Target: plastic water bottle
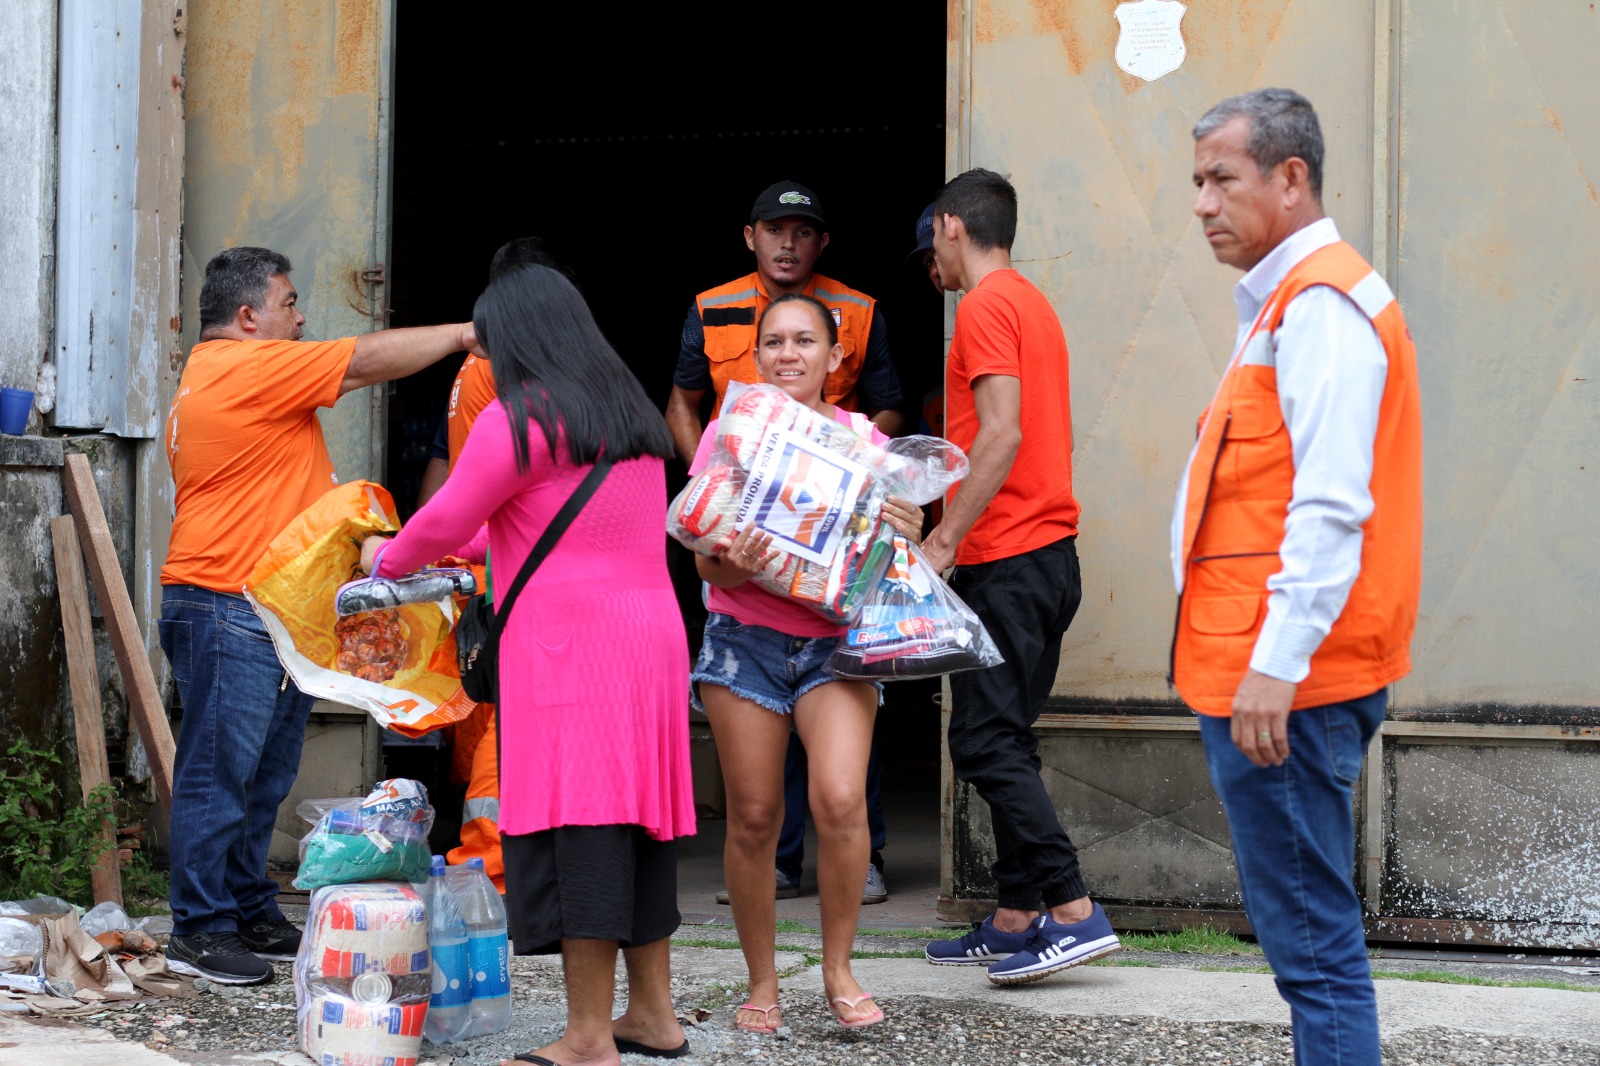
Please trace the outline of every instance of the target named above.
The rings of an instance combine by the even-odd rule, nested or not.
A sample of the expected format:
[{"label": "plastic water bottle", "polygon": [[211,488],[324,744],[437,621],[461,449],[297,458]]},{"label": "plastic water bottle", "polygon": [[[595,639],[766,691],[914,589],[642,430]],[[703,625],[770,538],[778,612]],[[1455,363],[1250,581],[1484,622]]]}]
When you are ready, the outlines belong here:
[{"label": "plastic water bottle", "polygon": [[472,980],[470,1005],[471,1021],[468,1036],[479,1036],[499,1032],[509,1027],[511,1016],[508,928],[503,900],[485,871],[481,858],[468,859],[465,875],[457,883],[461,886],[460,909],[465,920]]},{"label": "plastic water bottle", "polygon": [[464,1038],[471,1023],[470,1000],[470,975],[466,925],[454,893],[449,887],[444,857],[436,854],[432,857],[428,887],[429,945],[432,957],[432,991],[424,1026],[424,1037],[435,1043],[452,1043]]}]

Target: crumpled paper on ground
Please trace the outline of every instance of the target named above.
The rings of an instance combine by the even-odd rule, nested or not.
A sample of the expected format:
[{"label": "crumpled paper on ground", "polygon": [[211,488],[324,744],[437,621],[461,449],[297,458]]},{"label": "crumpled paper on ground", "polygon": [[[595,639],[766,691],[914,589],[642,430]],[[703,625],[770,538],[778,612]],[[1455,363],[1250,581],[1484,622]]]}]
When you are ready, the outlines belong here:
[{"label": "crumpled paper on ground", "polygon": [[172,973],[162,952],[138,955],[127,952],[115,954],[82,930],[75,912],[30,917],[40,928],[43,940],[43,974],[51,986],[75,988],[71,998],[0,988],[0,996],[24,1002],[34,1014],[67,1017],[121,1009],[156,996],[196,997],[193,978]]}]

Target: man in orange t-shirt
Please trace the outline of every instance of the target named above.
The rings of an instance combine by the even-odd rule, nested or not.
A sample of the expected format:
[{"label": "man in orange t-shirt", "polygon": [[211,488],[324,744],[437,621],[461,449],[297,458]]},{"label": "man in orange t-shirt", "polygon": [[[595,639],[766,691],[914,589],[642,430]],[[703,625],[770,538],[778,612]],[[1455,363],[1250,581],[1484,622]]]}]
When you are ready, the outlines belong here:
[{"label": "man in orange t-shirt", "polygon": [[981,618],[1005,660],[1001,666],[951,675],[953,706],[947,739],[956,777],[971,784],[990,807],[996,848],[997,911],[959,941],[933,941],[925,953],[930,962],[946,965],[985,964],[994,984],[1025,983],[1117,950],[1120,945],[1100,906],[1089,898],[1076,855],[1039,773],[1034,727],[1054,683],[1062,641],[1082,597],[1075,541],[1080,508],[1072,491],[1072,444],[1068,352],[1059,318],[1044,295],[1010,265],[1017,218],[1016,191],[1003,176],[978,168],[951,179],[935,200],[933,248],[940,282],[948,291],[963,291],[947,361],[945,436],[969,453],[971,472],[947,499],[943,517],[922,545],[925,557],[937,571],[957,563],[950,586]]},{"label": "man in orange t-shirt", "polygon": [[276,904],[277,884],[266,876],[266,859],[278,807],[295,781],[311,699],[293,687],[259,618],[241,594],[244,582],[269,543],[291,520],[338,482],[316,413],[354,389],[407,375],[476,342],[470,323],[392,330],[327,342],[301,341],[303,323],[286,256],[266,248],[241,247],[219,252],[207,265],[200,300],[201,333],[182,374],[167,425],[166,446],[176,488],[174,523],[160,580],[164,588],[159,633],[177,685],[183,712],[175,759],[169,848],[173,931],[167,954],[172,969],[225,984],[263,984],[274,977],[269,959],[293,959],[301,937]]}]

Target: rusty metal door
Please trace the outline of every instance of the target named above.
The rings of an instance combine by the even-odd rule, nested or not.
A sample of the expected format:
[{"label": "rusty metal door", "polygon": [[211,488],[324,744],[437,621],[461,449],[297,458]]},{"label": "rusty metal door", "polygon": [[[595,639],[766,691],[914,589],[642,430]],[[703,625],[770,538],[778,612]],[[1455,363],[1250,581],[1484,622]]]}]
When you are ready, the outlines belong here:
[{"label": "rusty metal door", "polygon": [[[367,332],[384,325],[384,267],[388,251],[391,77],[394,0],[247,0],[238,3],[194,5],[188,24],[184,275],[185,339],[192,346],[198,331],[196,307],[205,261],[222,247],[246,244],[271,246],[289,255],[309,338],[334,338]],[[382,387],[352,392],[321,417],[340,479],[384,476],[385,391]]]},{"label": "rusty metal door", "polygon": [[[1011,174],[1022,204],[1014,261],[1057,306],[1071,350],[1084,603],[1065,643],[1052,711],[1039,724],[1046,779],[1098,895],[1159,907],[1231,908],[1237,899],[1227,840],[1189,718],[1165,682],[1173,612],[1167,537],[1174,487],[1234,339],[1233,270],[1214,263],[1192,214],[1192,124],[1221,97],[1265,85],[1293,86],[1317,105],[1328,147],[1323,203],[1344,237],[1373,262],[1399,296],[1418,346],[1424,409],[1426,518],[1424,580],[1412,675],[1393,688],[1391,711],[1360,790],[1359,880],[1375,936],[1586,948],[1600,944],[1600,796],[1594,785],[1600,742],[1600,566],[1593,547],[1600,514],[1600,395],[1597,391],[1600,265],[1600,100],[1591,89],[1600,21],[1589,2],[1371,0],[1362,4],[1190,0],[1182,11],[1182,62],[1147,62],[1150,81],[1118,69],[1119,0],[950,0],[948,169],[986,166]],[[960,915],[991,891],[987,821],[975,796],[947,779],[945,911]],[[1145,1],[1141,13],[1171,18],[1180,5]]]},{"label": "rusty metal door", "polygon": [[[1072,358],[1075,490],[1084,508],[1079,537],[1085,598],[1065,642],[1055,695],[1103,712],[1138,703],[1167,714],[1127,720],[1048,713],[1039,725],[1047,782],[1091,877],[1106,895],[1152,903],[1237,907],[1237,897],[1225,825],[1207,779],[1192,721],[1184,719],[1166,680],[1174,598],[1168,564],[1168,525],[1176,483],[1194,438],[1196,417],[1212,395],[1234,340],[1233,270],[1215,263],[1193,214],[1191,126],[1207,108],[1227,95],[1265,84],[1293,84],[1315,101],[1329,139],[1326,202],[1345,238],[1370,255],[1377,198],[1374,174],[1374,99],[1387,100],[1369,5],[1292,3],[1287,0],[1188,3],[1180,24],[1186,54],[1178,68],[1149,81],[1122,71],[1114,60],[1120,29],[1114,0],[952,0],[948,154],[951,173],[981,165],[1009,174],[1019,193],[1020,219],[1012,260],[1050,297],[1062,320]],[[987,830],[977,798],[951,786],[945,893],[952,899],[987,894]]]},{"label": "rusty metal door", "polygon": [[[1398,686],[1398,717],[1418,719],[1388,743],[1383,771],[1389,782],[1380,913],[1409,921],[1453,920],[1468,924],[1474,939],[1593,948],[1600,936],[1600,683],[1600,568],[1595,549],[1600,508],[1600,243],[1600,99],[1594,91],[1595,58],[1600,55],[1600,17],[1588,0],[1533,4],[1508,0],[1397,3],[1397,290],[1418,345],[1425,432],[1426,560],[1413,675]],[[1451,735],[1441,717],[1468,723]]]},{"label": "rusty metal door", "polygon": [[1261,85],[1292,84],[1315,101],[1328,135],[1326,203],[1346,240],[1370,254],[1373,208],[1374,29],[1370,5],[1266,1],[1189,3],[1180,24],[1188,55],[1178,69],[1150,83],[1119,70],[1113,58],[1119,32],[1115,0],[978,0],[952,4],[951,26],[967,26],[971,46],[951,99],[949,156],[952,172],[980,165],[1011,174],[1021,202],[1014,262],[1050,297],[1061,317],[1072,357],[1075,487],[1083,508],[1079,548],[1083,563],[1084,600],[1066,642],[1057,693],[1098,700],[1172,699],[1165,679],[1174,594],[1166,561],[1173,492],[1193,441],[1196,417],[1211,397],[1234,340],[1233,270],[1215,263],[1193,214],[1191,125],[1220,98]]}]

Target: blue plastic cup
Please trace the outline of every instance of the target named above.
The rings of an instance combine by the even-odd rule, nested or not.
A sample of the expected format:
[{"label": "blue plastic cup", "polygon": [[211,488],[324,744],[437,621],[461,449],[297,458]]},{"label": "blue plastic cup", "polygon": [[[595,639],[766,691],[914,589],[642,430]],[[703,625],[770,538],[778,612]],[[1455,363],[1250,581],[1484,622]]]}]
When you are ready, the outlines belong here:
[{"label": "blue plastic cup", "polygon": [[29,390],[5,387],[0,389],[0,433],[15,435],[24,435],[33,404],[34,392]]}]

